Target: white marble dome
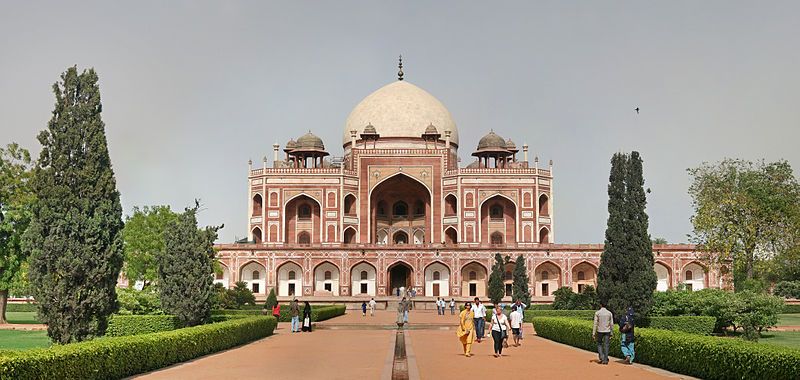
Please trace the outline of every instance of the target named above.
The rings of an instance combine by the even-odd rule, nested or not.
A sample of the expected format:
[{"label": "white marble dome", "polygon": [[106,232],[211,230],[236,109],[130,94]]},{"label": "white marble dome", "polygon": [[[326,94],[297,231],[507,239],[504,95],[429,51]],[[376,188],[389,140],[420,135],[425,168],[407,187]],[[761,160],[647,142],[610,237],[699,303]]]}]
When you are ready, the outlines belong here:
[{"label": "white marble dome", "polygon": [[424,90],[406,81],[396,81],[377,90],[362,100],[351,112],[346,122],[343,133],[343,144],[348,144],[351,140],[350,130],[356,130],[359,136],[368,124],[373,125],[381,138],[388,137],[409,137],[420,138],[429,125],[433,124],[442,135],[441,139],[444,140],[445,131],[451,131],[451,142],[458,144],[458,131],[450,113],[440,101]]}]

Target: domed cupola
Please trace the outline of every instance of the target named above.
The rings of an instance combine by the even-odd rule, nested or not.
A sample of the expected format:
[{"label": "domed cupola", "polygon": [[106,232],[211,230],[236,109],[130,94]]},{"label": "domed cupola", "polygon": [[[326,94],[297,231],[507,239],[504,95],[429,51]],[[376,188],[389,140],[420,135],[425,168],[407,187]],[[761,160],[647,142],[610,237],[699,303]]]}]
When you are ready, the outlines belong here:
[{"label": "domed cupola", "polygon": [[478,157],[479,161],[481,167],[492,168],[505,168],[508,162],[513,161],[513,151],[509,150],[509,143],[513,146],[513,142],[509,139],[508,142],[502,137],[496,134],[493,130],[480,139],[476,151],[471,155]]},{"label": "domed cupola", "polygon": [[297,147],[297,144],[295,140],[294,139],[290,139],[285,145],[284,152],[288,152],[287,153],[293,150]]},{"label": "domed cupola", "polygon": [[295,150],[304,150],[302,151],[311,150],[324,151],[325,149],[322,139],[315,135],[309,131],[309,132],[297,139],[296,147]]},{"label": "domed cupola", "polygon": [[[294,167],[303,168],[321,168],[323,164],[323,157],[330,155],[325,149],[322,139],[315,135],[309,131],[309,132],[297,139],[293,149],[287,152],[289,155]],[[286,145],[288,150],[292,140]]]}]

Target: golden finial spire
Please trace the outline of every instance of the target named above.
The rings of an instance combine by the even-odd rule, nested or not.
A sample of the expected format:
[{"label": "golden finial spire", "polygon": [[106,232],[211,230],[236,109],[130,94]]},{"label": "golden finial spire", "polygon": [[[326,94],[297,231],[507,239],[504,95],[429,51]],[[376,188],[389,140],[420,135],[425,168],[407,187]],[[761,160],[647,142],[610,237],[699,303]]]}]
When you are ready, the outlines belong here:
[{"label": "golden finial spire", "polygon": [[401,81],[403,80],[403,76],[404,74],[402,68],[403,68],[402,59],[402,55],[400,55],[399,58],[399,64],[398,66],[399,70],[397,74],[398,76],[398,80]]}]

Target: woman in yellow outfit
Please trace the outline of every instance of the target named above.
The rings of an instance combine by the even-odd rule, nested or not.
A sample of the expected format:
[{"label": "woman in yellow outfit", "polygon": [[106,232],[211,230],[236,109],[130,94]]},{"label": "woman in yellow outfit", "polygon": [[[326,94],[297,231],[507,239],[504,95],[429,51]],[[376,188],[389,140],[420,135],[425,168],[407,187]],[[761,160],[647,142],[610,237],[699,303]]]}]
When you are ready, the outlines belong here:
[{"label": "woman in yellow outfit", "polygon": [[471,303],[467,302],[465,305],[464,309],[460,314],[460,322],[459,327],[457,330],[457,334],[463,347],[464,353],[466,357],[472,356],[471,352],[471,348],[475,335],[473,319],[474,315],[471,309]]}]

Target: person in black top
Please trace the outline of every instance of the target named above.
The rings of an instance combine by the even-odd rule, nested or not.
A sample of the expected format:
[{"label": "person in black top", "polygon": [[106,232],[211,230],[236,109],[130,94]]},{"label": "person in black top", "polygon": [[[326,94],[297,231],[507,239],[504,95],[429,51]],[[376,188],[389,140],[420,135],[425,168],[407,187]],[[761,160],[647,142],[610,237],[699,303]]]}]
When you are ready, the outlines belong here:
[{"label": "person in black top", "polygon": [[634,320],[634,311],[632,307],[628,307],[626,314],[620,318],[619,323],[621,346],[621,350],[628,364],[633,364],[635,354],[634,347],[634,329],[635,325]]},{"label": "person in black top", "polygon": [[306,301],[304,307],[303,312],[302,331],[305,332],[310,332],[311,330],[311,307],[308,301]]}]

